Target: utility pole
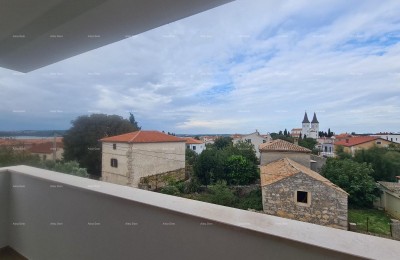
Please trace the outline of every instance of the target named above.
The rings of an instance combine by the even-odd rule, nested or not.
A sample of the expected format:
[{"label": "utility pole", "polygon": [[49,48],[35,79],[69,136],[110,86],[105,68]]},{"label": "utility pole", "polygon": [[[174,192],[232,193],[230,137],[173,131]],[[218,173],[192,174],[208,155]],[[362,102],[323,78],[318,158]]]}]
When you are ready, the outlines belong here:
[{"label": "utility pole", "polygon": [[53,144],[53,161],[56,161],[56,152],[57,148],[56,139],[56,134],[54,131]]}]

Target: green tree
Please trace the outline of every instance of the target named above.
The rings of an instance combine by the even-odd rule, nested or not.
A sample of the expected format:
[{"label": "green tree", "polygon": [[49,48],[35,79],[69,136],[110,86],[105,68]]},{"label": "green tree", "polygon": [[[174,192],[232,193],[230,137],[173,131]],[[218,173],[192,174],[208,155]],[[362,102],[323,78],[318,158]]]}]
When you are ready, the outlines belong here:
[{"label": "green tree", "polygon": [[227,186],[227,182],[222,180],[223,181],[219,181],[213,185],[210,185],[208,188],[211,194],[209,198],[209,202],[216,204],[227,206],[231,206],[235,205],[236,197],[233,191]]},{"label": "green tree", "polygon": [[400,175],[400,153],[397,149],[377,147],[376,146],[369,149],[364,149],[360,150],[355,153],[354,160],[358,162],[363,162],[370,163],[374,171],[372,177],[377,181],[394,181],[397,179],[394,177]]},{"label": "green tree", "polygon": [[135,129],[140,130],[141,128],[138,123],[135,119],[134,115],[132,115],[134,114],[130,112],[129,114],[130,114],[129,118],[129,122],[132,124]]},{"label": "green tree", "polygon": [[340,145],[335,147],[337,148],[336,149],[335,153],[337,158],[340,159],[350,159],[352,158],[351,154],[348,153],[344,151],[344,147]]},{"label": "green tree", "polygon": [[349,204],[354,207],[371,207],[378,193],[374,179],[372,178],[373,170],[371,166],[366,163],[360,163],[347,159],[339,159],[329,158],[321,170],[321,174],[332,182],[340,187],[348,193],[349,193]]},{"label": "green tree", "polygon": [[253,182],[257,179],[259,175],[258,170],[256,165],[248,160],[242,155],[231,155],[227,160],[227,166],[226,168],[228,172],[226,181],[230,184],[241,185],[249,184]]},{"label": "green tree", "polygon": [[72,127],[69,129],[64,137],[64,159],[67,161],[77,161],[81,167],[86,168],[89,174],[101,176],[101,145],[99,141],[101,139],[108,136],[113,136],[139,130],[131,124],[129,120],[124,119],[120,116],[116,115],[93,114],[89,116],[80,116],[76,119],[72,121]]},{"label": "green tree", "polygon": [[230,137],[220,137],[216,139],[214,143],[214,147],[217,149],[221,150],[227,147],[232,146],[232,138]]},{"label": "green tree", "polygon": [[20,147],[9,147],[1,146],[0,149],[0,167],[12,166],[19,165],[27,165],[34,166],[40,163],[40,158],[38,155],[34,155]]},{"label": "green tree", "polygon": [[306,148],[312,150],[314,149],[316,144],[317,144],[317,141],[315,139],[311,138],[302,138],[304,139],[299,139],[299,143],[298,141],[299,146],[305,147]]}]

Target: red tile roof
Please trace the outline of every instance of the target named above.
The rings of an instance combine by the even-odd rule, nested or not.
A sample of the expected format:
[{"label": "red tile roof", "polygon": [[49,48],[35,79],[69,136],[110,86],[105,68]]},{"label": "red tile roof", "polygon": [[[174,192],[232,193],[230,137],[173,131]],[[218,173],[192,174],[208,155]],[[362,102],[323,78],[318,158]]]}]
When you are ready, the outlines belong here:
[{"label": "red tile roof", "polygon": [[276,139],[266,143],[259,145],[259,148],[260,152],[266,151],[270,151],[289,152],[296,152],[307,153],[311,153],[311,150],[308,149],[304,147],[288,142],[280,139]]},{"label": "red tile roof", "polygon": [[148,143],[171,142],[185,142],[185,140],[181,138],[163,133],[158,131],[147,131],[139,130],[141,131],[137,131],[120,135],[110,137],[106,137],[100,140],[100,141],[105,142],[114,142],[135,143]]},{"label": "red tile roof", "polygon": [[[33,146],[28,150],[32,153],[37,153],[52,154],[53,152],[53,143],[51,142],[47,142],[45,143],[33,144]],[[58,142],[57,144],[56,142],[56,148],[57,150],[63,148],[63,143]]]},{"label": "red tile roof", "polygon": [[377,139],[381,139],[381,138],[373,136],[357,136],[355,137],[351,137],[335,142],[335,145],[339,145],[349,147],[376,140]]},{"label": "red tile roof", "polygon": [[261,186],[266,186],[292,176],[295,176],[296,174],[303,173],[311,177],[312,178],[317,180],[339,191],[347,194],[348,193],[322,176],[318,173],[294,161],[287,158],[281,159],[260,167]]},{"label": "red tile roof", "polygon": [[186,144],[201,144],[205,143],[201,141],[191,137],[183,137],[185,138],[181,138],[184,139],[186,142]]}]

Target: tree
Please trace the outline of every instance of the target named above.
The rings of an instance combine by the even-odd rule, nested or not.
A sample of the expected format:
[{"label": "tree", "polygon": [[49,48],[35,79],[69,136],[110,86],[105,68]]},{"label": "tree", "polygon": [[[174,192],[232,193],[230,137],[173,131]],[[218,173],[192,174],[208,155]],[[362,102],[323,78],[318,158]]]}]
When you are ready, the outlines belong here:
[{"label": "tree", "polygon": [[227,166],[226,168],[228,172],[227,175],[227,180],[228,184],[245,185],[253,182],[257,179],[259,175],[258,170],[256,165],[248,160],[242,155],[231,155],[227,160]]},{"label": "tree", "polygon": [[321,174],[332,182],[340,187],[348,193],[349,193],[349,205],[356,207],[371,207],[378,193],[374,179],[372,178],[373,170],[370,164],[355,162],[349,159],[340,160],[340,159],[329,158],[326,164],[322,167]]},{"label": "tree", "polygon": [[336,157],[339,159],[348,159],[352,158],[351,154],[348,153],[344,151],[344,147],[340,145],[339,144],[336,148]]},{"label": "tree", "polygon": [[138,124],[138,122],[136,121],[134,116],[133,113],[130,112],[129,122],[132,124],[135,129],[140,130],[141,128]]},{"label": "tree", "polygon": [[99,140],[105,137],[117,135],[135,131],[139,129],[132,125],[130,121],[117,115],[93,114],[89,116],[80,116],[76,119],[72,121],[72,127],[69,129],[64,137],[64,160],[69,161],[77,161],[82,168],[86,168],[89,174],[101,176],[101,146]]},{"label": "tree", "polygon": [[209,198],[209,202],[216,204],[227,206],[233,206],[236,200],[236,197],[233,192],[227,185],[226,181],[219,181],[212,185],[208,187],[208,188],[211,194]]},{"label": "tree", "polygon": [[232,138],[230,137],[219,137],[215,140],[214,145],[216,148],[221,150],[227,147],[232,145]]},{"label": "tree", "polygon": [[302,138],[304,139],[299,139],[298,143],[300,147],[301,146],[304,147],[308,149],[312,150],[314,149],[316,144],[317,144],[317,141],[315,139],[311,138]]},{"label": "tree", "polygon": [[372,148],[365,150],[366,149],[360,150],[355,153],[354,160],[358,162],[363,162],[370,163],[374,171],[372,177],[377,181],[394,181],[397,179],[394,177],[400,175],[400,153],[396,149],[388,148],[376,147],[372,147]]},{"label": "tree", "polygon": [[285,129],[283,135],[286,136],[288,136],[288,132],[286,128]]}]

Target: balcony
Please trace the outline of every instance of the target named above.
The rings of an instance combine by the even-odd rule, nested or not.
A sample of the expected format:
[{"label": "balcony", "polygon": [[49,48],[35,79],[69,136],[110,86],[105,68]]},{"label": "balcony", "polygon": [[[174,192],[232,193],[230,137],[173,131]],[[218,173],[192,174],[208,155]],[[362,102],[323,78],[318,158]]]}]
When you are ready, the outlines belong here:
[{"label": "balcony", "polygon": [[213,259],[345,259],[354,258],[397,259],[400,254],[400,243],[396,241],[265,215],[156,193],[25,166],[0,168],[0,249],[8,246],[29,259]]}]

